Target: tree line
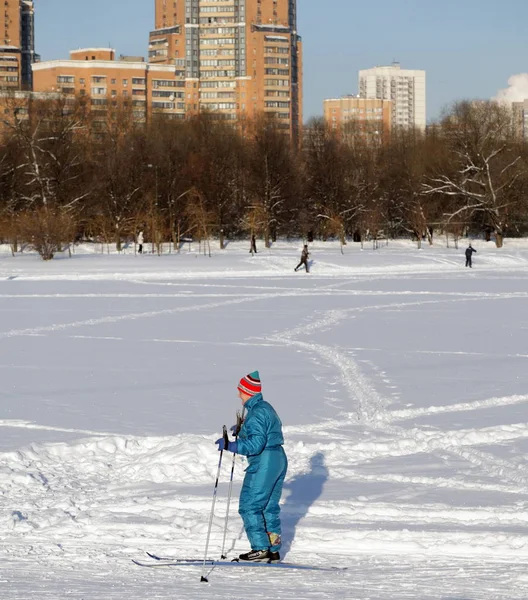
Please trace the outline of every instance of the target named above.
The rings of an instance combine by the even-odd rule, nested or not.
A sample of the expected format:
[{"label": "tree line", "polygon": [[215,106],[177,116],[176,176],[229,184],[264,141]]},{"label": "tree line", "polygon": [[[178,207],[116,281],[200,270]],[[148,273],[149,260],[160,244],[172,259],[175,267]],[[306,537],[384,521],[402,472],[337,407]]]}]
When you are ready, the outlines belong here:
[{"label": "tree line", "polygon": [[165,243],[177,250],[187,238],[206,243],[215,238],[222,249],[228,239],[261,237],[268,248],[279,236],[327,239],[336,238],[344,245],[351,239],[359,243],[405,236],[432,243],[433,235],[445,235],[455,243],[466,234],[482,235],[501,246],[505,235],[522,236],[528,232],[528,154],[508,108],[493,102],[458,102],[425,131],[395,131],[383,143],[374,143],[365,128],[352,121],[336,131],[317,118],[306,125],[301,142],[295,145],[274,122],[263,117],[237,127],[204,114],[185,120],[151,119],[146,125],[135,122],[131,106],[118,104],[101,114],[87,110],[83,102],[61,98],[36,102],[29,108],[8,105],[1,120],[0,157],[0,241],[10,244],[13,254],[30,245],[46,259],[84,239],[116,245],[118,250],[143,230],[145,239],[160,254]]}]

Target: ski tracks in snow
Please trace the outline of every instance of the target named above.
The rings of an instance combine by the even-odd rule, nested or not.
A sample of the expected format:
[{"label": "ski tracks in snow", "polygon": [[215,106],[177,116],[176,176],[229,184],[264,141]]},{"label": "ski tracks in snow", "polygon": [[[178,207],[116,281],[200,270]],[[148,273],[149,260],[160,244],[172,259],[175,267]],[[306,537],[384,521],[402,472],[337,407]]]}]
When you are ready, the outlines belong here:
[{"label": "ski tracks in snow", "polygon": [[[310,473],[310,459],[319,454],[325,455],[329,484],[340,486],[339,500],[323,497],[305,506],[286,501],[284,511],[300,524],[292,551],[310,551],[316,543],[321,552],[439,554],[528,556],[527,514],[526,510],[528,477],[524,460],[498,458],[491,450],[494,446],[528,438],[528,423],[441,431],[409,424],[422,417],[528,403],[528,396],[508,396],[442,406],[391,410],[391,399],[382,394],[376,381],[367,376],[356,357],[362,350],[320,343],[318,335],[368,311],[391,310],[454,302],[477,302],[527,297],[525,293],[386,292],[342,289],[359,276],[312,290],[316,295],[398,297],[396,301],[314,313],[305,323],[273,335],[236,342],[286,346],[317,358],[335,374],[329,388],[340,382],[347,408],[339,417],[319,423],[287,428],[290,460],[289,484]],[[93,439],[78,444],[48,445],[1,456],[0,476],[7,499],[24,498],[25,502],[0,513],[4,526],[28,539],[79,538],[80,542],[97,544],[101,536],[121,540],[124,546],[155,542],[175,547],[175,531],[185,541],[204,535],[204,515],[210,506],[209,485],[215,475],[208,465],[215,463],[210,441],[196,435],[162,439],[129,439],[83,430],[61,430],[90,435]],[[252,294],[229,297],[212,294],[216,301],[24,329],[5,331],[0,337],[44,335],[63,330],[243,304],[292,297],[296,302],[306,291],[287,286],[270,288],[252,286]],[[456,492],[498,494],[506,500],[504,506],[474,507],[456,503]],[[422,472],[406,468],[403,458],[419,456],[438,459],[443,466],[456,461],[456,471]],[[453,497],[453,502],[414,503],[408,490],[425,489]],[[241,535],[238,520],[232,519],[229,531],[230,539],[239,540]],[[0,427],[40,427],[26,422],[3,421]],[[222,531],[223,515],[215,519],[213,533]],[[178,488],[186,501],[178,500],[172,481],[188,487]],[[243,474],[238,468],[234,481],[239,485]],[[363,277],[378,278],[372,271]],[[18,489],[12,496],[8,486]]]},{"label": "ski tracks in snow", "polygon": [[[461,295],[457,298],[392,303],[318,313],[310,320],[292,329],[266,337],[266,341],[295,348],[307,354],[315,355],[334,370],[353,409],[339,418],[312,425],[288,428],[288,434],[298,436],[314,434],[323,439],[339,438],[336,443],[314,443],[311,448],[305,444],[292,450],[308,455],[323,454],[328,458],[331,478],[400,483],[444,489],[498,492],[507,497],[511,494],[526,498],[528,471],[524,460],[503,459],[477,447],[491,447],[513,441],[528,439],[528,422],[494,427],[449,431],[435,431],[430,428],[406,427],[397,424],[420,416],[481,410],[486,408],[528,403],[528,396],[493,398],[469,403],[390,411],[390,398],[384,397],[364,373],[348,349],[320,344],[316,340],[318,332],[332,328],[366,310],[400,309],[405,307],[442,302],[479,301],[520,297],[516,294]],[[462,513],[454,506],[443,510],[443,519],[463,529],[440,534],[438,530],[423,536],[403,531],[373,535],[386,550],[395,541],[414,544],[422,550],[438,551],[440,545],[449,554],[458,543],[459,548],[465,544],[477,552],[523,552],[528,556],[528,537],[525,533],[525,518],[515,508],[517,531],[524,534],[499,536],[506,543],[501,550],[498,537],[466,532],[475,517],[472,511]],[[445,463],[455,460],[466,464],[466,476],[426,477],[381,473],[368,477],[360,467],[373,461],[420,454],[435,456]],[[349,504],[346,512],[349,521],[374,524],[379,521],[396,524],[401,519],[407,523],[419,521],[417,508],[406,510],[408,503],[387,505],[385,512],[375,514],[367,497],[363,506]],[[495,522],[499,532],[512,512],[510,505],[489,514],[490,520]],[[359,419],[371,434],[354,444],[350,439],[351,435],[361,437],[356,427]],[[360,551],[363,546],[359,540],[370,536],[349,532],[350,545]],[[331,510],[325,516],[324,529],[331,529],[330,521],[337,525],[336,513]],[[309,540],[321,540],[321,531],[316,528],[311,535],[308,529],[303,530]],[[434,509],[427,509],[428,526],[435,528]],[[341,532],[333,537],[337,546],[344,539]],[[318,512],[315,508],[308,513],[313,516]],[[339,430],[348,432],[339,437]],[[359,510],[364,518],[358,517]]]}]

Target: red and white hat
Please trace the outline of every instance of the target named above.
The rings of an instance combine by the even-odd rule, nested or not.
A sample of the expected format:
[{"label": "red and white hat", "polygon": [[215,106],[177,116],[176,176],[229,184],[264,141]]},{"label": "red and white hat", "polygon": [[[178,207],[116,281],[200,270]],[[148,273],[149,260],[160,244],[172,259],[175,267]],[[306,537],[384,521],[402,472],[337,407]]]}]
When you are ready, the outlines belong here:
[{"label": "red and white hat", "polygon": [[261,392],[262,387],[261,385],[260,376],[258,371],[254,371],[241,379],[238,385],[238,390],[250,396],[253,396]]}]

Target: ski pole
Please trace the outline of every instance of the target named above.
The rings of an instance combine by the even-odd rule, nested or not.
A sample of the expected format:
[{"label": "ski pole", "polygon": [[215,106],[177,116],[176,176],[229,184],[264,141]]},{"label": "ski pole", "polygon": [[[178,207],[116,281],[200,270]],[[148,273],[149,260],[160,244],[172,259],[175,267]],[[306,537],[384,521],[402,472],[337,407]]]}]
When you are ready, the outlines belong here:
[{"label": "ski pole", "polygon": [[[228,527],[230,506],[232,494],[233,480],[234,476],[234,472],[236,460],[236,453],[233,453],[233,458],[229,486],[225,519],[223,540],[222,544],[221,559],[225,559],[228,557],[224,554],[225,550],[225,546]],[[237,421],[235,433],[235,443],[237,440],[241,425],[243,422],[243,414],[241,415],[237,410]]]},{"label": "ski pole", "polygon": [[[206,565],[207,557],[210,538],[211,533],[214,514],[214,510],[217,496],[217,492],[221,468],[223,454],[224,450],[222,449],[220,453],[216,478],[213,494],[213,498],[206,542],[204,557],[202,568],[201,578],[201,582],[208,582],[208,579],[204,576]],[[227,430],[225,424],[223,427],[223,436],[225,440],[227,437]]]}]

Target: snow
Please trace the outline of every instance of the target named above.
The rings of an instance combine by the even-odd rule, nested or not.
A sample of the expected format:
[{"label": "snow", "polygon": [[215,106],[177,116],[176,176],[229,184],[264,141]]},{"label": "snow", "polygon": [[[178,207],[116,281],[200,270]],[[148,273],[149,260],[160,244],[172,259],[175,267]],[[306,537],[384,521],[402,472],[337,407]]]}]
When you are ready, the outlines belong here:
[{"label": "snow", "polygon": [[[502,250],[477,240],[473,270],[464,268],[463,249],[437,245],[418,250],[408,242],[393,242],[376,250],[349,243],[342,256],[338,243],[312,243],[312,273],[294,272],[303,243],[282,241],[252,257],[247,243],[230,243],[224,252],[214,246],[211,258],[199,254],[196,244],[178,254],[135,256],[132,246],[120,254],[97,246],[80,246],[73,255],[45,263],[31,253],[11,257],[7,247],[0,248],[0,374],[0,598],[8,600],[78,600],[254,598],[392,600],[508,600],[528,598],[528,378],[527,359],[528,241],[510,239]],[[131,563],[147,550],[170,556],[203,557],[218,457],[214,444],[223,424],[232,425],[239,405],[235,388],[240,376],[259,368],[265,396],[277,409],[283,421],[290,466],[283,497],[284,548],[287,561],[348,568],[338,572],[214,569],[205,585],[197,568],[144,569]],[[237,459],[227,541],[230,557],[248,548],[237,511],[244,459]],[[224,461],[209,556],[220,554],[232,455]]]}]

